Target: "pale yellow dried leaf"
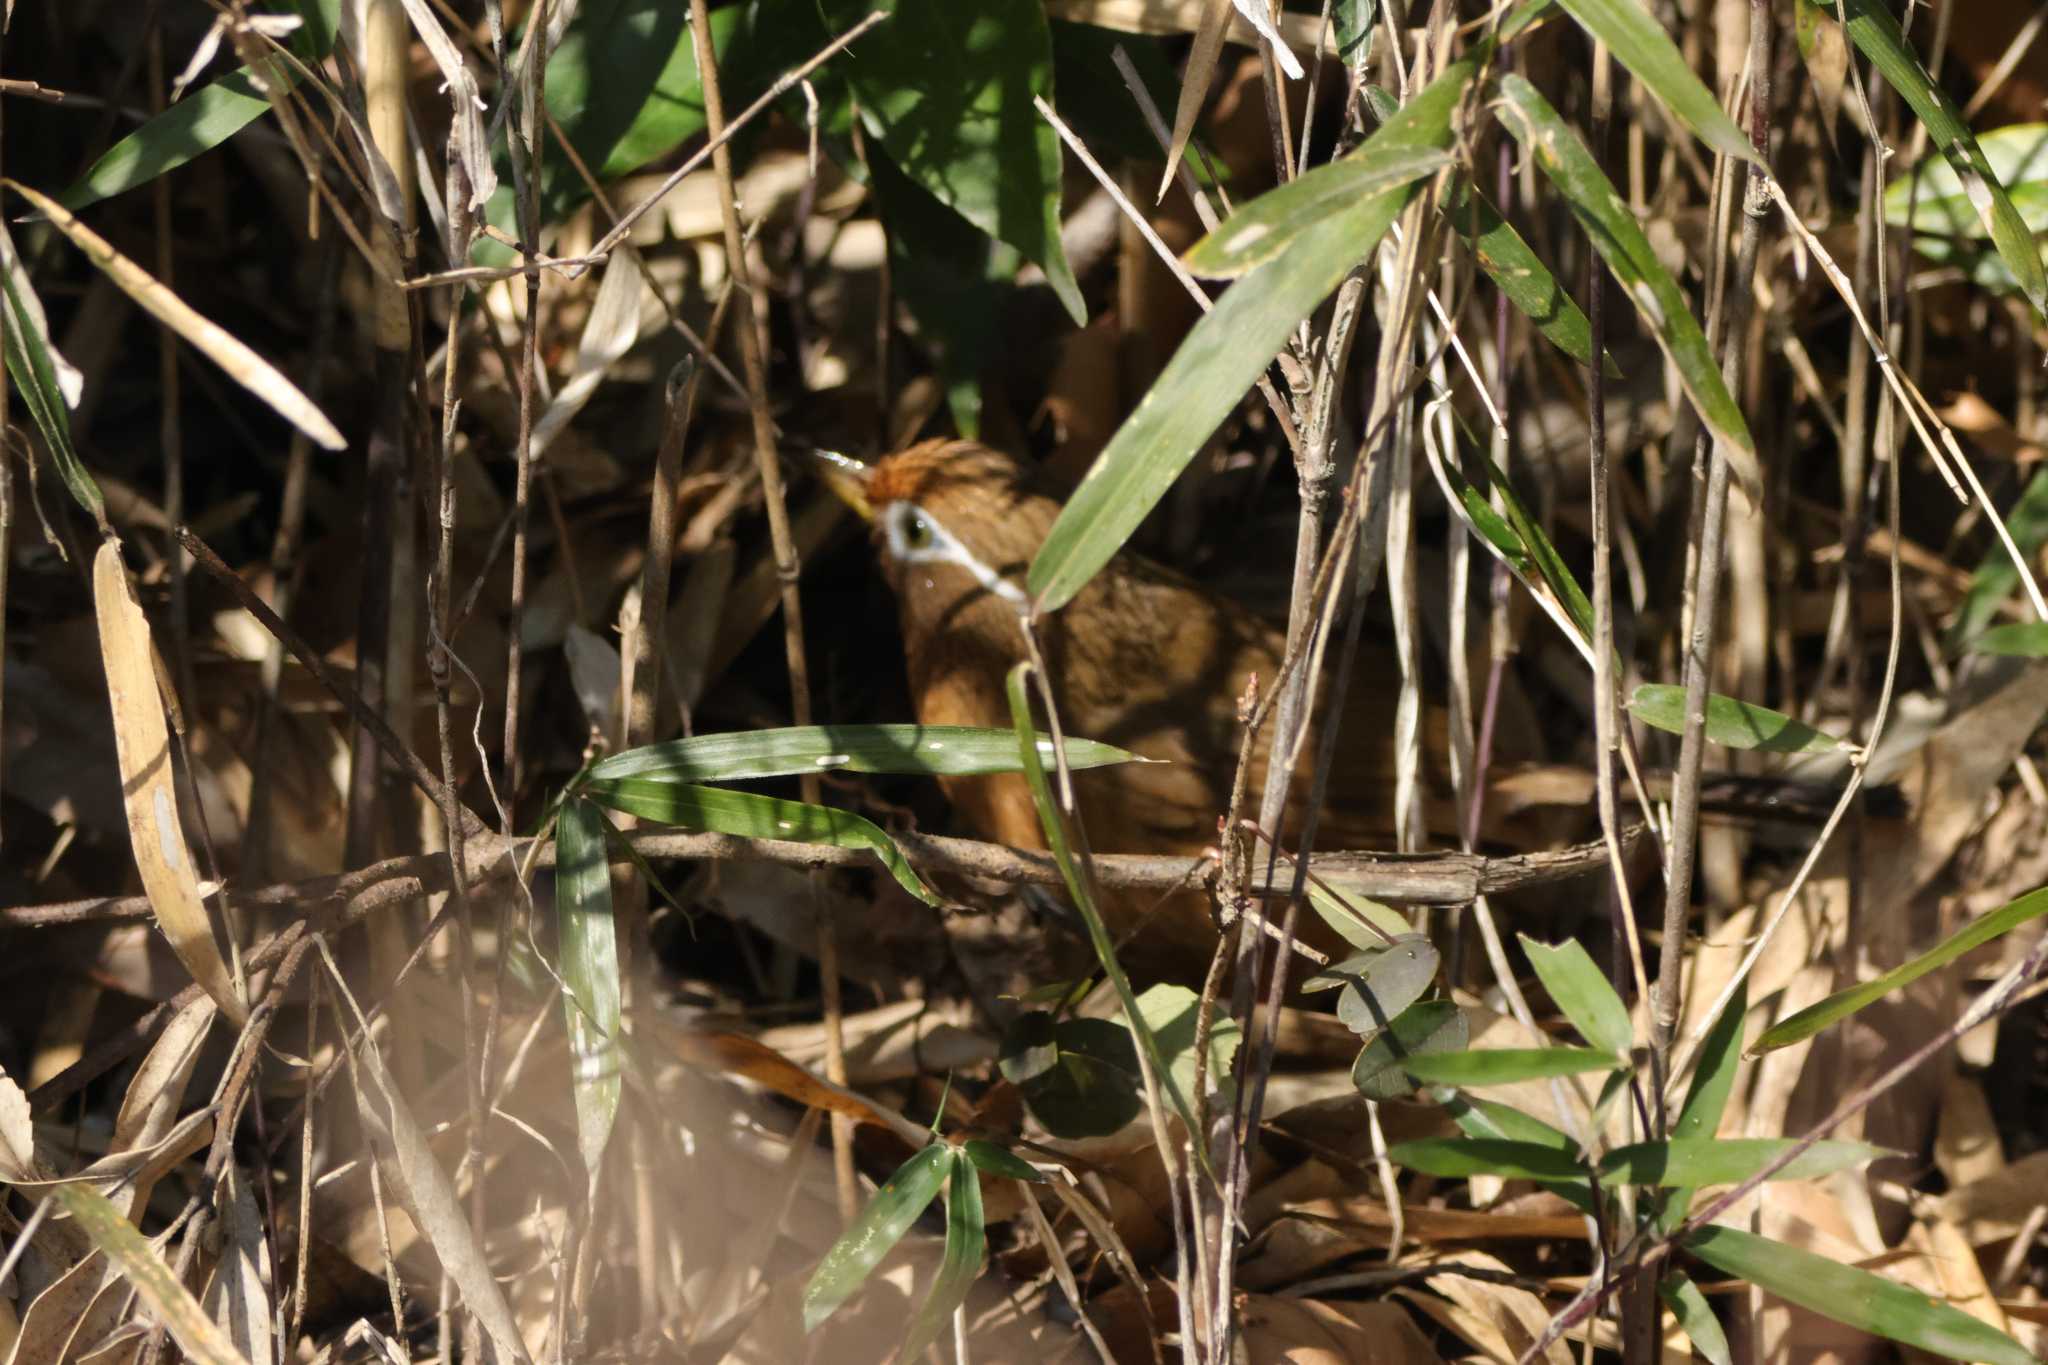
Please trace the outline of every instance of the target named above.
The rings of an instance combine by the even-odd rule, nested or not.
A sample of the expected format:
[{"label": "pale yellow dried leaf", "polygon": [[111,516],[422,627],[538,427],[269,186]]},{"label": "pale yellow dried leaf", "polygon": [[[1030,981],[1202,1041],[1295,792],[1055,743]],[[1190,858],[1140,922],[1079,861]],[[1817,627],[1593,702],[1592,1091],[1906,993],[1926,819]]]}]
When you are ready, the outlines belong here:
[{"label": "pale yellow dried leaf", "polygon": [[1933,1159],[1951,1189],[1958,1189],[1997,1174],[2006,1166],[2004,1151],[1983,1087],[1975,1078],[1953,1073],[1946,1079],[1938,1113]]},{"label": "pale yellow dried leaf", "polygon": [[[129,1086],[116,1120],[111,1152],[120,1153],[148,1149],[162,1142],[177,1123],[177,1114],[209,1027],[218,1009],[212,1000],[202,997],[176,1012],[149,1052]],[[132,1221],[147,1204],[156,1176],[102,1189]]]},{"label": "pale yellow dried leaf", "polygon": [[167,941],[197,981],[238,1027],[248,1014],[235,990],[201,901],[196,875],[182,829],[173,782],[169,737],[155,671],[147,622],[130,589],[117,541],[102,544],[94,564],[94,587],[103,665],[109,692],[131,844],[146,895]]},{"label": "pale yellow dried leaf", "polygon": [[32,1117],[26,1095],[15,1081],[0,1068],[0,1180],[13,1181],[35,1177],[36,1171]]},{"label": "pale yellow dried leaf", "polygon": [[222,368],[229,375],[324,448],[339,451],[348,444],[328,418],[289,379],[240,340],[202,315],[51,198],[16,181],[2,182],[26,198],[62,232],[123,292]]},{"label": "pale yellow dried leaf", "polygon": [[245,1178],[235,1164],[229,1163],[224,1174],[223,1238],[220,1256],[201,1304],[252,1365],[273,1365],[278,1358],[271,1324],[273,1320],[269,1257],[263,1221]]}]

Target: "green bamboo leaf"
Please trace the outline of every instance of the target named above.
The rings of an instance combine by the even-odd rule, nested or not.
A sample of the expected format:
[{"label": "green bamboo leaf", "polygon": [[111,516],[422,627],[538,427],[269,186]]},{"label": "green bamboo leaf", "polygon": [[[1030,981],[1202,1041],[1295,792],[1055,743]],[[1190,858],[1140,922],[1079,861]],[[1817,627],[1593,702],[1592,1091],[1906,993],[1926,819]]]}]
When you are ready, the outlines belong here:
[{"label": "green bamboo leaf", "polygon": [[1949,1305],[1941,1303],[1893,1281],[1804,1250],[1717,1224],[1689,1237],[1686,1249],[1710,1266],[1832,1320],[1951,1359],[2005,1365],[2038,1365],[2036,1358],[2003,1333]]},{"label": "green bamboo leaf", "polygon": [[[1916,233],[1989,242],[1989,229],[1953,166],[1945,159],[1925,158],[1904,174],[1895,177],[1885,190],[1884,210],[1887,223]],[[2033,122],[2003,126],[1977,135],[1978,146],[2030,232],[2048,231],[2048,123]]]},{"label": "green bamboo leaf", "polygon": [[[218,146],[271,109],[271,100],[261,91],[252,68],[245,66],[203,87],[195,89],[124,137],[98,159],[79,180],[57,197],[60,204],[73,212],[146,183]],[[286,45],[309,65],[324,59],[331,49],[339,21],[340,0],[316,0],[292,5],[304,22]],[[298,83],[297,71],[282,59],[270,58],[264,76],[287,91]]]},{"label": "green bamboo leaf", "polygon": [[1584,1212],[1594,1212],[1590,1178],[1581,1160],[1580,1146],[1560,1130],[1511,1106],[1448,1089],[1438,1089],[1433,1093],[1464,1134],[1471,1138],[1506,1141],[1547,1147],[1575,1165],[1575,1175],[1570,1179],[1544,1181],[1545,1186]]},{"label": "green bamboo leaf", "polygon": [[1469,1043],[1469,1023],[1456,1004],[1446,999],[1413,1003],[1367,1043],[1354,1063],[1351,1076],[1355,1088],[1369,1100],[1386,1100],[1406,1097],[1416,1088],[1403,1064],[1416,1055],[1463,1050]]},{"label": "green bamboo leaf", "polygon": [[[631,778],[677,782],[723,782],[802,774],[830,769],[861,773],[943,775],[1018,772],[1017,737],[1010,730],[981,727],[883,724],[792,727],[703,735],[623,751],[593,764],[589,775],[596,780]],[[1081,769],[1141,760],[1125,750],[1088,740],[1068,738],[1065,748],[1069,767]],[[1043,753],[1051,754],[1053,740],[1041,734],[1037,740]]]},{"label": "green bamboo leaf", "polygon": [[1740,983],[1704,1041],[1684,1103],[1671,1131],[1679,1139],[1714,1139],[1741,1060],[1741,1031],[1747,1008],[1746,983]]},{"label": "green bamboo leaf", "polygon": [[1682,384],[1704,424],[1723,445],[1731,472],[1753,506],[1760,504],[1762,483],[1755,445],[1739,407],[1723,381],[1717,363],[1681,289],[1657,259],[1633,212],[1621,198],[1582,141],[1529,80],[1512,73],[1501,77],[1501,119],[1562,193],[1584,231],[1677,371]]},{"label": "green bamboo leaf", "polygon": [[936,1196],[955,1163],[954,1150],[942,1142],[933,1142],[911,1157],[885,1183],[847,1231],[827,1253],[806,1284],[803,1294],[803,1316],[806,1333],[812,1331],[850,1297]]},{"label": "green bamboo leaf", "polygon": [[[1946,636],[1949,646],[1954,649],[1982,632],[2018,584],[2018,567],[2002,545],[1994,542],[1987,550],[1972,575],[1971,583]],[[2023,559],[2030,559],[2048,539],[2048,468],[2035,472],[2006,515],[2006,527]]]},{"label": "green bamboo leaf", "polygon": [[1647,88],[1696,136],[1714,150],[1737,160],[1762,164],[1750,141],[1698,77],[1663,28],[1638,0],[1557,0],[1588,33],[1607,45],[1614,58]]},{"label": "green bamboo leaf", "polygon": [[[1786,754],[1831,752],[1840,746],[1841,740],[1784,714],[1719,694],[1708,694],[1704,732],[1708,741],[1731,748]],[[1676,735],[1685,732],[1685,688],[1676,685],[1646,684],[1638,687],[1628,703],[1629,711],[1650,726]]]},{"label": "green bamboo leaf", "polygon": [[1492,1175],[1506,1178],[1548,1181],[1583,1180],[1587,1169],[1574,1159],[1547,1145],[1499,1139],[1433,1138],[1400,1143],[1388,1148],[1388,1158],[1395,1164],[1441,1177],[1464,1178],[1476,1175]]},{"label": "green bamboo leaf", "polygon": [[601,805],[658,823],[746,837],[820,844],[872,850],[902,887],[930,905],[943,903],[920,879],[889,836],[872,822],[846,811],[749,793],[638,777],[588,782],[582,792]]},{"label": "green bamboo leaf", "polygon": [[978,1173],[973,1163],[960,1153],[954,1153],[947,1196],[947,1230],[941,1266],[930,1294],[909,1327],[897,1360],[914,1361],[943,1333],[979,1274],[986,1245],[984,1213]]},{"label": "green bamboo leaf", "polygon": [[[1064,816],[1056,803],[1038,745],[1025,685],[1030,665],[1021,663],[1008,672],[1006,690],[1018,740],[1018,753],[1041,823],[1074,905],[1082,918],[1100,965],[1115,992],[1131,1031],[1172,1108],[1190,1132],[1200,1131],[1183,1091],[1115,953],[1115,945],[1077,863]],[[1208,1172],[1206,1144],[1192,1144],[1199,1165]]]},{"label": "green bamboo leaf", "polygon": [[588,1174],[595,1180],[616,1117],[621,1093],[619,1034],[621,1019],[621,982],[603,815],[589,801],[574,798],[563,805],[556,821],[556,910],[560,960],[579,1145]]},{"label": "green bamboo leaf", "polygon": [[205,1365],[247,1365],[243,1356],[143,1235],[98,1188],[80,1181],[58,1184],[51,1193],[140,1296],[188,1357]]},{"label": "green bamboo leaf", "polygon": [[1546,1048],[1488,1049],[1441,1053],[1416,1057],[1404,1064],[1409,1073],[1424,1083],[1459,1086],[1486,1086],[1512,1083],[1518,1081],[1614,1070],[1620,1065],[1612,1054],[1592,1049],[1559,1046]]},{"label": "green bamboo leaf", "polygon": [[1988,629],[1974,639],[1969,646],[1970,652],[1996,656],[2037,658],[2048,657],[2048,622],[2010,623]]},{"label": "green bamboo leaf", "polygon": [[1939,149],[2007,267],[2038,314],[2048,318],[2048,281],[2037,242],[1960,113],[1906,41],[1898,23],[1882,0],[1840,0],[1849,38],[1906,102]]},{"label": "green bamboo leaf", "polygon": [[[1060,609],[1117,553],[1196,453],[1266,369],[1293,329],[1357,265],[1368,258],[1417,185],[1412,182],[1341,207],[1298,236],[1290,249],[1238,281],[1194,327],[1145,396],[1112,438],[1061,513],[1032,563],[1027,584],[1041,611]],[[1400,149],[1441,149],[1450,145],[1451,120],[1477,70],[1477,52],[1452,64],[1366,141],[1359,154],[1386,155]]]},{"label": "green bamboo leaf", "polygon": [[4,344],[4,364],[53,458],[65,486],[77,502],[104,527],[106,521],[102,494],[81,460],[71,440],[67,403],[59,382],[53,354],[36,320],[40,310],[31,306],[26,270],[0,268],[0,331],[0,344]]},{"label": "green bamboo leaf", "polygon": [[1627,1008],[1582,946],[1572,939],[1550,946],[1521,934],[1521,944],[1538,976],[1553,1000],[1585,1040],[1623,1060],[1629,1056],[1634,1036]]},{"label": "green bamboo leaf", "polygon": [[1659,1283],[1659,1295],[1699,1354],[1713,1365],[1733,1365],[1733,1357],[1724,1331],[1704,1295],[1690,1278],[1679,1272],[1672,1272]]},{"label": "green bamboo leaf", "polygon": [[[1546,339],[1583,366],[1592,364],[1591,323],[1518,231],[1501,215],[1495,205],[1463,175],[1454,176],[1442,210],[1447,221],[1466,242],[1481,270]],[[1618,366],[1610,355],[1603,360],[1609,377],[1622,376]]]},{"label": "green bamboo leaf", "polygon": [[[1790,1139],[1753,1139],[1680,1138],[1631,1144],[1611,1150],[1598,1165],[1602,1180],[1644,1186],[1684,1188],[1742,1183],[1797,1143]],[[1770,1178],[1777,1180],[1816,1179],[1890,1154],[1886,1150],[1855,1141],[1830,1140],[1814,1143]]]},{"label": "green bamboo leaf", "polygon": [[987,1140],[977,1138],[967,1140],[962,1147],[963,1155],[978,1169],[990,1175],[1044,1184],[1049,1177],[1013,1152]]},{"label": "green bamboo leaf", "polygon": [[1359,200],[1394,190],[1434,173],[1454,161],[1447,149],[1431,146],[1381,146],[1369,139],[1354,153],[1302,175],[1246,203],[1184,254],[1183,260],[1190,272],[1206,278],[1234,279],[1276,258],[1309,230],[1335,212]]},{"label": "green bamboo leaf", "polygon": [[1799,1011],[1767,1030],[1749,1049],[1753,1056],[1808,1039],[1836,1022],[2048,911],[2048,886],[2026,894],[1973,922],[1929,951],[1872,980],[1843,990]]}]

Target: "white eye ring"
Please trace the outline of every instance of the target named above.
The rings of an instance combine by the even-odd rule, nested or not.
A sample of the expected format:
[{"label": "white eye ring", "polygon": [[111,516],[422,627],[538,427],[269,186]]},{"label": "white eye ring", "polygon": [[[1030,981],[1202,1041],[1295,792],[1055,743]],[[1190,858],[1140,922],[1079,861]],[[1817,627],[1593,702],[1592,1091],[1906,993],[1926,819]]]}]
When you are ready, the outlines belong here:
[{"label": "white eye ring", "polygon": [[1028,606],[1028,599],[1021,589],[1003,578],[964,546],[935,518],[914,503],[901,501],[890,504],[884,511],[882,521],[888,553],[902,563],[951,563],[967,569],[984,588],[1022,610]]}]

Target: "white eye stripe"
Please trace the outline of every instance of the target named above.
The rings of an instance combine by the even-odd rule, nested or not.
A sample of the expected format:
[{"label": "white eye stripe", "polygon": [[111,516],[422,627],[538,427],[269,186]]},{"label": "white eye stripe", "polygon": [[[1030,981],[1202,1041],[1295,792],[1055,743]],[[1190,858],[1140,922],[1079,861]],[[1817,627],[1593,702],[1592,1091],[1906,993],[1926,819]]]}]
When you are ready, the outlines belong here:
[{"label": "white eye stripe", "polygon": [[1018,586],[1008,581],[971,552],[936,519],[915,504],[896,501],[885,510],[883,525],[889,555],[904,563],[941,562],[955,564],[969,571],[984,588],[1022,610],[1028,607],[1028,598]]}]

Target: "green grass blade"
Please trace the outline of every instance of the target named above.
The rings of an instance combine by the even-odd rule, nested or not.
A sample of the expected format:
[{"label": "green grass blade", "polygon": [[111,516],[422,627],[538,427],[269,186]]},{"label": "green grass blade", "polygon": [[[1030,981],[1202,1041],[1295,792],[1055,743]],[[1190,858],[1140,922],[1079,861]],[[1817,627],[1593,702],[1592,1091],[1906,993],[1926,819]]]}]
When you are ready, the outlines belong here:
[{"label": "green grass blade", "polygon": [[[1098,959],[1120,1002],[1128,1027],[1150,1066],[1159,1087],[1190,1133],[1200,1132],[1184,1093],[1175,1079],[1169,1061],[1115,953],[1115,945],[1076,860],[1063,815],[1056,803],[1037,742],[1025,687],[1029,664],[1018,664],[1007,676],[1007,694],[1016,729],[1019,755],[1044,830],[1076,908],[1081,915]],[[1206,1143],[1192,1143],[1199,1162],[1207,1169]]]},{"label": "green grass blade", "polygon": [[244,1357],[138,1229],[96,1188],[81,1181],[56,1185],[51,1194],[135,1290],[189,1358],[205,1365],[246,1365]]},{"label": "green grass blade", "polygon": [[1435,146],[1380,145],[1370,140],[1351,155],[1318,168],[1248,202],[1185,253],[1183,259],[1191,273],[1208,278],[1234,279],[1279,256],[1308,230],[1358,200],[1403,187],[1452,163],[1450,152]]},{"label": "green grass blade", "polygon": [[1740,408],[1722,380],[1718,364],[1682,290],[1658,260],[1635,217],[1584,144],[1531,82],[1511,73],[1500,80],[1502,120],[1564,196],[1572,212],[1672,364],[1701,419],[1726,452],[1730,469],[1752,506],[1760,504],[1762,484],[1755,445]]},{"label": "green grass blade", "polygon": [[1480,1174],[1545,1181],[1584,1180],[1587,1169],[1568,1155],[1544,1144],[1485,1138],[1431,1138],[1400,1143],[1388,1148],[1388,1158],[1395,1164],[1436,1176],[1461,1179]]},{"label": "green grass blade", "polygon": [[[1413,182],[1339,208],[1295,238],[1290,248],[1233,285],[1191,331],[1142,400],[1116,432],[1060,515],[1029,569],[1028,587],[1042,611],[1063,607],[1116,554],[1202,446],[1267,368],[1295,326],[1371,253],[1416,188]],[[1477,54],[1467,54],[1406,104],[1364,144],[1359,155],[1448,147],[1452,119],[1477,71]]]},{"label": "green grass blade", "polygon": [[[1971,583],[1946,637],[1949,648],[1957,648],[1983,631],[2018,584],[2018,571],[2013,559],[1999,543],[1992,544],[1972,574]],[[2048,469],[2036,471],[2006,515],[2006,528],[2023,557],[2031,558],[2048,539]]]},{"label": "green grass blade", "polygon": [[[1681,1138],[1637,1143],[1614,1149],[1601,1160],[1599,1168],[1603,1181],[1670,1188],[1691,1188],[1742,1183],[1796,1144],[1794,1140],[1757,1138],[1731,1139]],[[1887,1155],[1887,1150],[1846,1139],[1816,1142],[1771,1177],[1774,1181],[1819,1178]]]},{"label": "green grass blade", "polygon": [[804,1327],[810,1333],[850,1297],[937,1195],[955,1161],[953,1150],[942,1142],[934,1142],[917,1152],[891,1176],[854,1222],[827,1253],[806,1284],[802,1298]]},{"label": "green grass blade", "polygon": [[1520,937],[1525,952],[1548,993],[1582,1036],[1596,1047],[1624,1060],[1630,1054],[1633,1038],[1628,1009],[1581,945],[1571,939],[1555,945],[1544,944],[1523,933]]},{"label": "green grass blade", "polygon": [[947,1230],[941,1266],[930,1293],[909,1328],[897,1360],[914,1361],[944,1332],[953,1314],[962,1303],[979,1273],[986,1245],[983,1204],[977,1167],[964,1154],[954,1153],[947,1197]]},{"label": "green grass blade", "polygon": [[746,837],[820,844],[873,851],[900,885],[928,904],[939,905],[943,902],[922,881],[887,834],[872,822],[846,811],[750,793],[642,778],[587,782],[583,793],[601,805],[658,823]]},{"label": "green grass blade", "polygon": [[594,1179],[616,1118],[621,1092],[619,1033],[621,1021],[620,969],[603,816],[589,801],[574,798],[563,805],[556,822],[556,916],[579,1145],[588,1172]]},{"label": "green grass blade", "polygon": [[106,522],[102,494],[78,455],[71,438],[67,406],[47,340],[35,322],[39,311],[28,304],[30,284],[23,269],[0,270],[0,333],[6,367],[47,446],[66,487],[76,501],[104,527]]},{"label": "green grass blade", "polygon": [[1807,1251],[1718,1224],[1689,1237],[1686,1248],[1706,1264],[1837,1322],[1955,1360],[1989,1362],[1993,1365],[2038,1365],[2037,1359],[2006,1335],[1966,1313],[1895,1282]]},{"label": "green grass blade", "polygon": [[1580,1160],[1580,1146],[1564,1133],[1546,1123],[1508,1105],[1447,1089],[1438,1089],[1435,1096],[1463,1133],[1474,1139],[1504,1140],[1547,1147],[1574,1163],[1575,1173],[1572,1179],[1543,1182],[1549,1188],[1585,1213],[1594,1212],[1590,1178]]},{"label": "green grass blade", "polygon": [[[1467,243],[1479,268],[1546,339],[1583,366],[1593,363],[1590,321],[1518,231],[1500,213],[1494,204],[1463,175],[1454,176],[1442,210],[1448,223]],[[1609,355],[1604,362],[1609,377],[1621,377],[1621,371]]]},{"label": "green grass blade", "polygon": [[[1017,739],[1012,730],[981,727],[881,724],[792,727],[695,736],[620,752],[593,765],[589,776],[598,780],[630,778],[686,782],[722,782],[802,774],[830,769],[875,774],[947,775],[1018,772]],[[1070,768],[1083,769],[1139,760],[1127,751],[1091,740],[1068,738],[1065,754]],[[1049,754],[1052,740],[1041,734],[1039,744]]]},{"label": "green grass blade", "polygon": [[1733,1357],[1725,1333],[1705,1296],[1691,1279],[1683,1274],[1674,1272],[1663,1279],[1659,1286],[1659,1295],[1699,1354],[1713,1365],[1733,1365]]},{"label": "green grass blade", "polygon": [[2006,624],[1986,630],[1970,643],[1969,652],[1996,656],[2037,658],[2048,657],[2048,623],[2028,622]]},{"label": "green grass blade", "polygon": [[1557,0],[1589,34],[1606,44],[1613,56],[1686,127],[1710,147],[1736,160],[1761,163],[1750,141],[1692,69],[1669,36],[1640,0]]},{"label": "green grass blade", "polygon": [[1767,1030],[1749,1049],[1752,1056],[1803,1041],[1835,1023],[2022,924],[2048,911],[2048,886],[2022,896],[1973,922],[1934,948],[1875,979],[1838,992],[1798,1012]]},{"label": "green grass blade", "polygon": [[[1823,753],[1839,748],[1841,740],[1782,713],[1716,693],[1707,697],[1704,734],[1710,742],[1732,748],[1782,754]],[[1627,704],[1630,712],[1650,726],[1674,734],[1683,734],[1686,724],[1684,687],[1666,684],[1646,684],[1638,687]]]},{"label": "green grass blade", "polygon": [[2001,257],[2039,316],[2048,317],[2048,279],[2035,238],[1954,103],[1934,80],[1908,43],[1885,0],[1840,0],[1848,37],[1906,102],[1946,159]]},{"label": "green grass blade", "polygon": [[1569,1047],[1488,1049],[1448,1052],[1416,1057],[1404,1064],[1409,1073],[1425,1083],[1458,1086],[1481,1086],[1506,1084],[1518,1081],[1616,1070],[1620,1065],[1612,1054],[1592,1049]]},{"label": "green grass blade", "polygon": [[1036,1183],[1045,1183],[1049,1177],[1016,1154],[985,1139],[968,1139],[962,1146],[963,1155],[978,1169],[991,1175]]}]

